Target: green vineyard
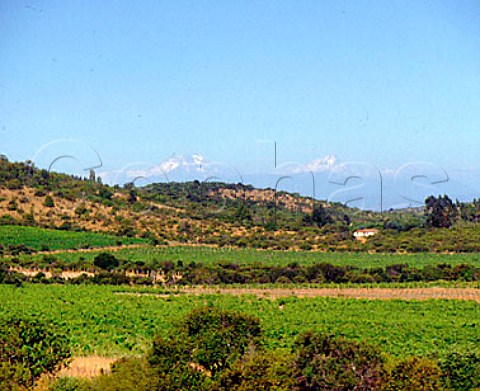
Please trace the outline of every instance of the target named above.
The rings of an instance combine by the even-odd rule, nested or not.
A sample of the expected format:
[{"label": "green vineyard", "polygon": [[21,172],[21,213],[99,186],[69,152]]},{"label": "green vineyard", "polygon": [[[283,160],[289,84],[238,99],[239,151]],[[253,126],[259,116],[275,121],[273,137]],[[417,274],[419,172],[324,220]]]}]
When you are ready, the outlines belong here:
[{"label": "green vineyard", "polygon": [[96,248],[132,244],[139,244],[146,243],[146,241],[138,238],[120,237],[89,232],[77,232],[53,230],[34,227],[18,226],[0,226],[0,243],[5,247],[22,245],[36,251],[61,250]]},{"label": "green vineyard", "polygon": [[146,295],[135,289],[91,286],[27,285],[21,288],[0,285],[1,316],[21,315],[34,317],[48,323],[54,322],[70,336],[72,350],[78,355],[93,355],[120,356],[144,352],[155,335],[165,333],[177,322],[194,308],[211,305],[224,309],[235,310],[260,317],[269,348],[289,348],[300,333],[309,330],[320,330],[377,345],[384,351],[400,357],[415,355],[441,355],[451,351],[478,351],[480,344],[480,307],[478,303],[467,301],[443,300],[417,301],[374,301],[347,299],[313,298],[308,299],[293,297],[278,299],[261,299],[251,295],[238,297],[227,295]]},{"label": "green vineyard", "polygon": [[[160,247],[146,246],[141,248],[127,249],[121,249],[115,252],[117,258],[138,261],[144,261],[148,264],[155,260],[163,261],[167,260],[175,262],[181,261],[185,263],[192,262],[201,262],[207,265],[222,262],[230,262],[245,265],[261,264],[265,266],[283,266],[295,262],[301,265],[311,265],[323,262],[340,266],[348,265],[367,268],[382,267],[389,265],[405,263],[416,267],[420,267],[445,263],[453,265],[464,264],[471,264],[480,267],[480,255],[468,253],[464,254],[433,254],[429,253],[409,254],[372,254],[348,252],[344,253],[301,251],[262,250],[251,249],[181,246],[164,246]],[[93,263],[93,260],[102,250],[85,253],[57,253],[57,257],[65,261],[77,261],[80,257],[87,262]],[[103,243],[107,243],[112,237],[98,235],[101,236],[96,239],[99,247]],[[24,256],[20,258],[31,260],[42,255],[35,256]],[[128,238],[126,243],[142,243]],[[98,234],[91,234],[95,238]]]}]

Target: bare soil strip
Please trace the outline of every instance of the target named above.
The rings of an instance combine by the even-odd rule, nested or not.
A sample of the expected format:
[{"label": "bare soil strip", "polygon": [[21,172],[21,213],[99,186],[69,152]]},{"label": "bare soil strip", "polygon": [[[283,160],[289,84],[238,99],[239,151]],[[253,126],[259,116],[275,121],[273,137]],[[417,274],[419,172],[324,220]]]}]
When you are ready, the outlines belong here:
[{"label": "bare soil strip", "polygon": [[185,287],[171,292],[199,295],[208,294],[253,295],[264,298],[270,298],[274,299],[278,298],[294,296],[299,297],[324,297],[365,299],[374,300],[390,300],[394,299],[403,300],[424,300],[435,299],[466,300],[480,302],[480,289],[472,288],[439,288],[435,287],[429,288],[290,288],[237,288],[203,287]]},{"label": "bare soil strip", "polygon": [[32,255],[43,254],[50,254],[73,253],[84,253],[100,251],[118,251],[126,249],[133,249],[137,248],[148,247],[148,244],[131,244],[129,245],[113,246],[97,247],[93,247],[86,249],[70,249],[62,250],[40,251],[36,252]]},{"label": "bare soil strip", "polygon": [[[46,278],[52,278],[54,274],[50,270],[36,269],[14,268],[10,268],[9,271],[20,273],[28,277],[34,277],[40,272],[44,274]],[[96,274],[92,273],[94,272],[81,270],[82,271],[63,271],[57,275],[64,279],[71,279],[80,277],[83,273],[89,277],[92,277]]]},{"label": "bare soil strip", "polygon": [[78,357],[74,358],[70,364],[65,368],[60,371],[57,375],[57,377],[73,377],[90,378],[95,377],[103,373],[109,372],[111,364],[117,360],[113,358],[94,356],[88,357]]},{"label": "bare soil strip", "polygon": [[[147,244],[132,244],[128,245],[112,246],[97,247],[93,247],[82,249],[65,249],[42,251],[37,251],[32,253],[31,256],[42,255],[52,255],[66,253],[83,253],[103,251],[109,251],[113,252],[127,249],[131,249],[147,247],[150,246]],[[18,255],[8,255],[3,258],[9,258],[18,257]]]}]

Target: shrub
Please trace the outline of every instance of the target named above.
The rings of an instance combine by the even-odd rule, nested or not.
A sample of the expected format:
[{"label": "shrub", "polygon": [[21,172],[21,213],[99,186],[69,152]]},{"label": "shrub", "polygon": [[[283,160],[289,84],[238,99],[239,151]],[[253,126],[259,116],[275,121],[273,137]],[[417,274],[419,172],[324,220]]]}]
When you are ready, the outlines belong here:
[{"label": "shrub", "polygon": [[102,272],[97,274],[93,277],[89,279],[92,283],[102,285],[119,285],[130,284],[131,280],[123,274],[111,272]]},{"label": "shrub", "polygon": [[36,225],[35,218],[33,211],[29,211],[31,212],[24,214],[23,219],[23,224],[29,226],[34,226]]},{"label": "shrub", "polygon": [[57,379],[49,386],[48,391],[82,391],[87,390],[87,381],[78,378],[70,377],[61,377]]},{"label": "shrub", "polygon": [[55,205],[53,198],[49,195],[47,195],[43,204],[44,206],[49,208],[53,208]]},{"label": "shrub", "polygon": [[249,344],[257,345],[261,334],[261,330],[258,319],[250,316],[233,311],[224,311],[209,307],[195,310],[185,319],[182,326],[182,330],[189,342],[189,360],[203,366],[209,370],[214,374],[218,371],[227,367],[231,364],[239,357],[244,354]]},{"label": "shrub", "polygon": [[118,267],[120,263],[119,262],[113,254],[105,253],[101,253],[95,257],[94,260],[94,264],[95,266],[105,270],[110,270],[114,269]]},{"label": "shrub", "polygon": [[[70,357],[70,351],[67,337],[59,332],[56,327],[50,324],[46,325],[41,324],[38,320],[33,319],[12,318],[0,321],[0,363],[3,365],[4,371],[7,367],[16,377],[19,372],[21,375],[17,381],[20,386],[33,385],[35,380],[41,375],[45,373],[50,374],[59,369],[63,362]],[[28,384],[25,374],[25,369],[28,373]]]},{"label": "shrub", "polygon": [[10,211],[16,211],[18,209],[18,205],[17,200],[16,198],[12,198],[12,200],[10,200],[7,206],[7,210]]},{"label": "shrub", "polygon": [[21,385],[28,384],[30,377],[28,370],[23,365],[17,364],[11,364],[7,362],[0,362],[0,389],[7,391],[16,391],[25,390],[27,389]]},{"label": "shrub", "polygon": [[476,388],[480,388],[480,356],[474,352],[466,353],[453,352],[441,359],[439,364],[442,371],[442,382],[448,389],[452,389],[458,391],[468,391]]},{"label": "shrub", "polygon": [[86,203],[82,203],[75,209],[75,213],[77,216],[81,216],[86,215],[88,214],[88,210],[85,204]]},{"label": "shrub", "polygon": [[7,214],[3,214],[5,215],[0,216],[0,224],[1,226],[6,225],[17,225],[18,223],[18,221],[12,216]]},{"label": "shrub", "polygon": [[291,390],[293,385],[293,377],[291,365],[292,356],[281,351],[271,352],[260,351],[249,355],[244,359],[238,360],[230,369],[226,371],[212,388],[214,391],[256,391],[271,390],[284,391]]},{"label": "shrub", "polygon": [[429,359],[414,357],[399,362],[390,370],[386,376],[383,386],[380,390],[385,391],[416,391],[420,390],[427,391],[438,391],[442,389],[440,381],[441,371],[437,364]]},{"label": "shrub", "polygon": [[295,390],[334,390],[338,391],[357,390],[379,390],[383,374],[383,360],[380,352],[375,348],[365,344],[361,344],[338,337],[311,332],[307,332],[299,337],[295,345],[298,353],[294,362]]},{"label": "shrub", "polygon": [[93,379],[90,384],[90,390],[101,391],[110,391],[129,390],[142,391],[159,390],[163,388],[156,387],[159,379],[156,379],[148,363],[144,360],[137,358],[123,358],[113,364],[111,372]]},{"label": "shrub", "polygon": [[181,322],[173,333],[166,337],[159,336],[155,340],[151,351],[148,356],[148,361],[158,380],[157,389],[168,390],[190,389],[201,390],[210,389],[213,379],[232,366],[235,361],[245,353],[249,347],[254,348],[259,347],[261,331],[258,319],[233,311],[224,311],[209,307],[195,310]]},{"label": "shrub", "polygon": [[279,276],[275,281],[276,284],[290,284],[293,282],[286,276]]},{"label": "shrub", "polygon": [[23,282],[27,280],[27,278],[24,274],[17,272],[13,271],[9,271],[8,269],[1,268],[0,271],[0,283],[14,285],[18,287],[22,286]]}]

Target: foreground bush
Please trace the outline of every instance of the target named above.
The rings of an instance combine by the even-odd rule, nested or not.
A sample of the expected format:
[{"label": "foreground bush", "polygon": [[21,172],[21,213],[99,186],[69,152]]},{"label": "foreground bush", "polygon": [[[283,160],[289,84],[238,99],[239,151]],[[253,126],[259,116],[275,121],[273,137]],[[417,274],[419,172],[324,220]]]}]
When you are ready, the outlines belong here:
[{"label": "foreground bush", "polygon": [[375,348],[365,344],[361,344],[338,337],[311,332],[307,332],[299,337],[296,343],[297,356],[294,362],[295,390],[330,390],[334,391],[363,390],[367,391],[380,390],[383,373],[383,361],[381,353]]},{"label": "foreground bush", "polygon": [[11,364],[8,362],[0,362],[0,389],[6,391],[15,391],[26,390],[26,388],[22,386],[28,384],[30,379],[30,374],[27,368],[22,365],[18,364]]},{"label": "foreground bush", "polygon": [[[136,358],[130,358],[128,359],[122,359],[113,364],[111,373],[107,375],[102,375],[92,381],[89,386],[83,385],[77,385],[76,391],[92,390],[105,391],[126,391],[130,390],[141,391],[160,390],[157,383],[157,379],[153,376],[152,369],[145,360]],[[59,388],[56,388],[55,391],[64,391]]]},{"label": "foreground bush", "polygon": [[58,332],[55,326],[49,324],[45,325],[34,319],[11,318],[0,320],[0,389],[9,389],[15,385],[19,387],[31,387],[42,374],[51,374],[60,368],[62,364],[70,357],[69,341],[66,336]]},{"label": "foreground bush", "polygon": [[464,353],[454,352],[440,360],[440,367],[442,371],[442,381],[448,389],[459,391],[469,391],[480,387],[480,355],[474,352]]},{"label": "foreground bush", "polygon": [[163,382],[162,389],[168,390],[187,389],[207,389],[219,373],[228,368],[246,352],[248,348],[254,349],[261,345],[261,330],[258,319],[233,311],[225,311],[210,307],[200,309],[195,310],[179,325],[177,330],[166,338],[159,337],[154,341],[152,350],[148,358],[150,364]]},{"label": "foreground bush", "polygon": [[237,359],[243,355],[249,346],[256,347],[260,345],[262,332],[260,326],[259,320],[254,317],[234,311],[219,310],[211,307],[207,307],[193,311],[185,320],[181,328],[181,335],[187,337],[185,339],[188,356],[189,361],[200,365],[208,369],[213,375],[217,372],[229,367]]},{"label": "foreground bush", "polygon": [[293,356],[280,351],[276,352],[267,352],[262,351],[249,354],[244,358],[237,361],[229,370],[225,371],[215,385],[211,386],[213,391],[264,391],[268,390],[285,391],[292,390],[294,383],[291,362],[292,364]]},{"label": "foreground bush", "polygon": [[416,391],[420,390],[427,391],[438,391],[443,389],[440,381],[441,371],[437,364],[429,359],[414,357],[398,362],[387,375],[382,388],[382,391]]},{"label": "foreground bush", "polygon": [[61,377],[52,382],[49,386],[48,391],[86,391],[91,390],[90,386],[87,380],[82,379],[73,377]]}]

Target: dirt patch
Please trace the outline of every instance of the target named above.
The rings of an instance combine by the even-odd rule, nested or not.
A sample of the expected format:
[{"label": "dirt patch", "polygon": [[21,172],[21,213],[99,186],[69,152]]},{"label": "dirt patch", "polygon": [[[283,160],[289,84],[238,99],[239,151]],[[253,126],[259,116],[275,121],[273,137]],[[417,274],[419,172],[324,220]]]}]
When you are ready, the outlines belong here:
[{"label": "dirt patch", "polygon": [[101,374],[109,372],[111,364],[116,361],[116,359],[105,357],[93,356],[88,357],[78,357],[74,358],[67,368],[62,369],[57,376],[62,377],[68,376],[69,377],[92,378]]},{"label": "dirt patch", "polygon": [[97,247],[93,247],[86,249],[61,249],[57,250],[39,251],[36,252],[32,255],[51,255],[67,253],[85,253],[103,251],[113,252],[128,249],[134,249],[148,247],[148,245],[144,244],[129,244],[131,245],[111,246]]},{"label": "dirt patch", "polygon": [[172,296],[169,294],[159,294],[143,292],[114,292],[114,295],[121,295],[138,297],[145,296],[152,296],[162,298],[169,298]]},{"label": "dirt patch", "polygon": [[188,287],[175,291],[195,295],[208,294],[253,295],[275,299],[290,296],[303,297],[323,297],[346,298],[377,300],[390,300],[394,299],[405,300],[425,300],[434,299],[467,300],[480,302],[480,289],[470,288],[366,288],[264,288],[231,288],[209,287]]},{"label": "dirt patch", "polygon": [[[63,249],[43,251],[37,251],[31,254],[32,256],[43,255],[52,255],[68,253],[70,254],[81,253],[97,252],[101,251],[108,252],[116,252],[122,250],[131,249],[146,248],[150,246],[146,244],[129,244],[131,245],[111,246],[97,247],[93,247],[85,249]],[[2,258],[9,259],[18,257],[18,255],[6,255]]]},{"label": "dirt patch", "polygon": [[[46,278],[52,278],[53,274],[51,271],[38,269],[13,268],[12,268],[10,268],[9,271],[20,273],[28,277],[34,277],[40,272],[44,274]],[[91,272],[87,271],[63,271],[57,275],[63,279],[72,279],[77,278],[84,274],[92,278],[95,274]]]}]

